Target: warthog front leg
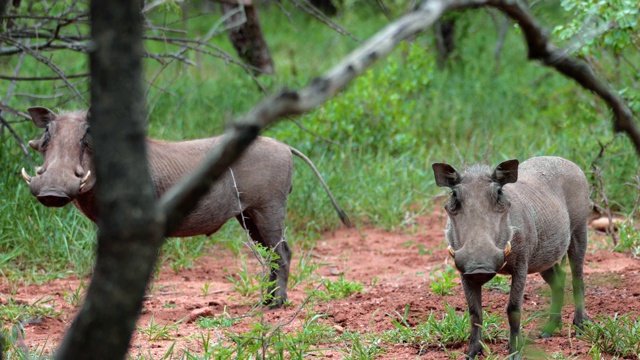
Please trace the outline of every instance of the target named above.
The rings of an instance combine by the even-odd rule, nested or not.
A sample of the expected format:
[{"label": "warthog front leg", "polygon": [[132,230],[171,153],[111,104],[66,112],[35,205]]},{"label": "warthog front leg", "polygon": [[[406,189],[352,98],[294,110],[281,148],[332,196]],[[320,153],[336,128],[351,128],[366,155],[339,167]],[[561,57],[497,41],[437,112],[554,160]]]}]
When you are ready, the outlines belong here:
[{"label": "warthog front leg", "polygon": [[471,359],[475,359],[476,356],[481,354],[483,350],[481,343],[482,337],[482,293],[481,295],[482,286],[480,285],[470,283],[461,275],[462,284],[467,303],[470,318],[471,332],[469,344],[469,348],[467,354],[467,358]]},{"label": "warthog front leg", "polygon": [[520,334],[521,316],[521,312],[525,286],[526,282],[527,268],[527,264],[521,264],[513,271],[512,278],[509,301],[507,308],[507,314],[510,332],[509,339],[509,347],[510,359],[522,359],[522,354],[521,354],[524,343],[523,339]]},{"label": "warthog front leg", "polygon": [[561,312],[564,300],[564,286],[566,277],[566,273],[562,270],[561,265],[556,263],[553,267],[540,273],[544,280],[551,287],[551,302],[549,319],[543,328],[540,337],[545,338],[550,337],[561,324]]}]

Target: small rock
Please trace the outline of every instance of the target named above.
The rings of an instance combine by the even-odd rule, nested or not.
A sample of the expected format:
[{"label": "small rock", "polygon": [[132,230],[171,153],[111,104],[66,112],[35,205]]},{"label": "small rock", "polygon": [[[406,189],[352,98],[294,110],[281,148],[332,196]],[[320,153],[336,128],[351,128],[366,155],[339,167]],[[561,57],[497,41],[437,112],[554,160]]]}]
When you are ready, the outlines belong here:
[{"label": "small rock", "polygon": [[[601,231],[607,231],[610,227],[610,221],[609,217],[605,216],[601,217],[593,220],[590,225],[594,230]],[[614,230],[615,231],[617,231],[619,226],[625,221],[625,220],[621,218],[614,217],[610,220],[613,222]]]},{"label": "small rock", "polygon": [[213,309],[206,307],[208,308],[202,308],[196,309],[190,312],[189,317],[189,322],[192,322],[196,320],[200,317],[204,317],[213,316],[215,315],[212,310]]}]

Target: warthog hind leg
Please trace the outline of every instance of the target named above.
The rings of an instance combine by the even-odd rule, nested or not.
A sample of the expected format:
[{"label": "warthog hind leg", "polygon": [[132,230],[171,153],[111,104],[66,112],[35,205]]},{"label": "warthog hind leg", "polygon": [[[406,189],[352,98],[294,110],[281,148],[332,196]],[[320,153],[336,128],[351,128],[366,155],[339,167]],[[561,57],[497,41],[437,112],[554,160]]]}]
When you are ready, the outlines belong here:
[{"label": "warthog hind leg", "polygon": [[542,277],[551,289],[551,302],[549,319],[543,328],[540,337],[545,338],[550,337],[561,324],[561,312],[564,300],[564,286],[566,277],[566,273],[562,270],[561,265],[556,263],[554,266],[540,273]]}]

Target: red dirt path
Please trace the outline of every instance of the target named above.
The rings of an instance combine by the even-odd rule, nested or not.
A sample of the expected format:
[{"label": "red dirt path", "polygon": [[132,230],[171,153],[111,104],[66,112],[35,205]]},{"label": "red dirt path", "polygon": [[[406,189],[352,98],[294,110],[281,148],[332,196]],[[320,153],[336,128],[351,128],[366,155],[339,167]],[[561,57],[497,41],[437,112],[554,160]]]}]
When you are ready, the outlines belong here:
[{"label": "red dirt path", "polygon": [[[444,312],[445,303],[451,306],[461,315],[467,309],[461,287],[455,287],[455,295],[442,296],[433,294],[429,288],[429,274],[449,261],[443,234],[444,216],[435,213],[415,220],[410,231],[390,232],[370,228],[342,229],[326,234],[313,250],[312,262],[323,264],[315,271],[317,276],[334,280],[342,273],[347,280],[362,282],[364,291],[342,300],[320,301],[315,306],[316,312],[329,314],[325,321],[337,331],[381,332],[393,328],[389,314],[403,313],[408,304],[410,324],[414,325],[432,311],[438,314]],[[239,259],[228,250],[215,246],[208,254],[198,259],[193,267],[176,273],[168,266],[164,267],[155,281],[147,299],[138,326],[147,329],[152,318],[157,324],[171,325],[183,319],[170,333],[172,339],[151,341],[146,335],[137,332],[130,350],[130,356],[161,357],[174,342],[176,356],[183,348],[195,353],[203,350],[199,334],[208,332],[188,319],[203,315],[220,315],[224,311],[233,316],[241,316],[249,312],[256,299],[245,299],[233,290],[233,284],[225,278],[241,267]],[[591,233],[591,242],[586,261],[586,303],[589,316],[623,314],[640,311],[640,262],[626,254],[609,252],[604,246],[606,238]],[[55,348],[77,309],[65,301],[65,294],[73,293],[79,285],[79,279],[71,277],[38,286],[32,285],[20,288],[15,298],[31,303],[44,297],[53,299],[53,306],[63,314],[57,318],[45,318],[25,325],[25,344],[32,348]],[[549,339],[535,339],[531,346],[541,350],[549,357],[558,354],[579,359],[587,357],[589,345],[568,334],[566,326]],[[522,318],[548,310],[547,287],[539,275],[530,275],[527,284]],[[381,344],[387,349],[378,359],[450,359],[445,350],[434,346],[423,349],[418,357],[418,349],[408,345]],[[265,317],[272,325],[292,319],[307,296],[305,290],[312,284],[304,283],[289,291],[289,298],[295,306],[266,312]],[[483,290],[483,309],[504,315],[508,295],[495,290]],[[328,344],[312,354],[317,358],[341,359],[343,355],[336,349],[331,350],[332,344]],[[504,340],[490,346],[492,352],[507,356],[507,344]],[[574,308],[569,304],[563,308],[563,323],[571,324]],[[240,332],[248,329],[247,321],[241,321],[223,331]],[[468,344],[460,344],[447,350],[461,357]],[[296,266],[304,250],[294,249],[292,272],[297,272]],[[536,334],[536,325],[533,321],[524,328],[524,333]],[[295,330],[303,316],[299,314],[286,328]],[[257,271],[257,262],[249,254],[247,262]],[[0,282],[0,293],[7,294],[7,285]],[[202,288],[209,283],[209,293],[204,297]],[[564,298],[570,302],[571,294]]]}]

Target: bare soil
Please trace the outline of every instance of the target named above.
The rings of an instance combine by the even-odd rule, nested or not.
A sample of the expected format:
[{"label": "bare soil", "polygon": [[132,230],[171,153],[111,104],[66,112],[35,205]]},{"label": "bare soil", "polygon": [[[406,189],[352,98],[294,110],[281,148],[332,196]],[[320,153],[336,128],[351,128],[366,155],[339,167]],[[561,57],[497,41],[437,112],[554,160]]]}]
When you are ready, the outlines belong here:
[{"label": "bare soil", "polygon": [[[415,325],[431,312],[444,312],[445,304],[454,307],[461,316],[467,309],[461,287],[455,286],[455,295],[440,296],[431,292],[429,275],[449,261],[443,231],[445,219],[439,212],[416,219],[405,231],[389,232],[369,227],[339,230],[325,234],[313,250],[312,261],[321,265],[314,274],[322,278],[336,280],[342,274],[346,279],[364,284],[364,291],[341,300],[317,301],[315,310],[329,315],[322,320],[337,331],[381,332],[394,328],[389,314],[403,314],[408,305],[410,325]],[[138,331],[134,336],[130,356],[144,355],[159,359],[175,341],[174,353],[179,354],[184,348],[196,354],[203,349],[198,335],[207,331],[198,327],[194,320],[199,316],[220,316],[224,311],[233,316],[242,316],[250,312],[256,298],[247,299],[235,292],[227,276],[237,273],[241,266],[238,256],[220,247],[215,248],[197,260],[192,268],[175,272],[167,265],[162,269],[151,287],[138,323],[139,328],[148,328],[152,321],[162,326],[178,325],[171,328],[169,340],[153,340]],[[640,262],[626,254],[608,251],[605,236],[591,232],[590,248],[586,260],[586,303],[589,316],[623,314],[640,311]],[[80,279],[71,277],[40,285],[22,286],[15,297],[30,304],[42,298],[53,298],[52,305],[61,313],[60,317],[39,319],[25,323],[25,344],[32,349],[52,349],[57,345],[77,310],[67,299],[79,286]],[[535,339],[531,345],[549,356],[557,354],[580,359],[588,357],[589,345],[572,335],[566,326],[549,339],[536,339],[538,322],[532,320],[522,331]],[[461,358],[468,344],[453,344],[446,351],[435,344],[419,348],[411,344],[385,344],[386,351],[376,358],[383,359],[449,359],[448,351]],[[300,324],[305,312],[297,312],[307,296],[307,290],[320,282],[316,279],[289,290],[289,298],[294,306],[265,312],[265,318],[270,324],[287,323],[286,330],[295,330]],[[548,310],[549,303],[547,286],[538,274],[529,275],[523,309],[523,319]],[[483,309],[504,315],[508,296],[496,290],[484,290],[483,295]],[[343,358],[341,354],[333,344],[326,344],[312,354],[317,358]],[[243,320],[218,333],[247,331],[250,323]],[[501,340],[489,346],[493,352],[507,356],[507,341]],[[569,304],[563,308],[563,324],[571,324],[574,308]],[[295,248],[292,272],[297,272],[298,259],[305,250]],[[257,272],[258,262],[249,256],[247,262]],[[566,302],[571,302],[571,288],[568,280]],[[0,293],[8,293],[7,284],[0,283]],[[209,292],[203,293],[207,283]]]}]

